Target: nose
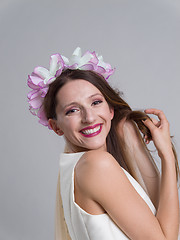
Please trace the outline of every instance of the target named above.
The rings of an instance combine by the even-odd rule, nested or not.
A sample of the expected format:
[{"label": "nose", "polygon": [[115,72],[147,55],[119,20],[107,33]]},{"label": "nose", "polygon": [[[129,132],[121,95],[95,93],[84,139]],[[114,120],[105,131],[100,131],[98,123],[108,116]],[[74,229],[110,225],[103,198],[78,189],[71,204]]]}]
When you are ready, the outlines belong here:
[{"label": "nose", "polygon": [[94,122],[96,118],[95,114],[92,109],[88,108],[84,109],[83,108],[82,114],[82,118],[81,119],[82,123],[93,123]]}]

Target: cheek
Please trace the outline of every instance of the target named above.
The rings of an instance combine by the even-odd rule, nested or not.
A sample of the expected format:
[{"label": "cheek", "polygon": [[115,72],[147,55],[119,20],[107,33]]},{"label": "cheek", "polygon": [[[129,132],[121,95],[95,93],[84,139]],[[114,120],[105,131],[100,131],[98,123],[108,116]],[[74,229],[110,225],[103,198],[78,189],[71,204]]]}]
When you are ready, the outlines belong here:
[{"label": "cheek", "polygon": [[77,128],[77,124],[75,119],[66,119],[66,120],[60,123],[61,129],[64,131],[62,132],[69,134],[67,135],[71,135],[71,132]]}]

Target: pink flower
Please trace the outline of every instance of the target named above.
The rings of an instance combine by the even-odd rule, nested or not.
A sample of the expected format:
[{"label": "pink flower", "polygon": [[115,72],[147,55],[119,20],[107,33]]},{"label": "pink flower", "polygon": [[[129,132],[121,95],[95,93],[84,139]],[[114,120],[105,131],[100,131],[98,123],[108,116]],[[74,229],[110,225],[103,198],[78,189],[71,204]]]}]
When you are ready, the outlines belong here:
[{"label": "pink flower", "polygon": [[48,127],[48,122],[42,109],[42,106],[43,100],[48,90],[48,86],[51,82],[55,80],[56,76],[56,74],[57,70],[59,75],[60,73],[64,67],[64,62],[60,55],[61,54],[55,54],[50,57],[50,66],[49,70],[43,67],[36,67],[31,75],[28,76],[28,83],[27,81],[28,86],[32,89],[27,95],[30,109],[31,113],[39,117],[39,122],[44,125]]}]

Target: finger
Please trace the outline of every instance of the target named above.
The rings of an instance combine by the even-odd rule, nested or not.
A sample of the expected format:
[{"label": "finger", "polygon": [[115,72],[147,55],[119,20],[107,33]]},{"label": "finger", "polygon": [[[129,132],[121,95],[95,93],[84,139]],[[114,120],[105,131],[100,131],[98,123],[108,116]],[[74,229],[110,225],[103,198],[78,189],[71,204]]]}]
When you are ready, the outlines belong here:
[{"label": "finger", "polygon": [[153,108],[149,109],[147,109],[146,108],[145,113],[157,115],[158,117],[161,121],[163,123],[167,122],[166,116],[165,115],[162,110],[157,109]]},{"label": "finger", "polygon": [[148,127],[150,131],[156,128],[156,127],[153,122],[149,119],[145,119],[147,120],[142,120],[144,124],[144,125]]},{"label": "finger", "polygon": [[161,122],[156,119],[152,118],[150,118],[152,121],[156,126],[157,127],[159,127],[161,124]]},{"label": "finger", "polygon": [[147,144],[151,141],[150,140],[149,141],[147,135],[145,135],[144,138],[145,143]]},{"label": "finger", "polygon": [[155,125],[158,125],[159,123],[160,122],[156,119],[152,118],[150,118]]},{"label": "finger", "polygon": [[147,142],[147,140],[150,141],[152,140],[150,139],[146,134],[144,138]]}]

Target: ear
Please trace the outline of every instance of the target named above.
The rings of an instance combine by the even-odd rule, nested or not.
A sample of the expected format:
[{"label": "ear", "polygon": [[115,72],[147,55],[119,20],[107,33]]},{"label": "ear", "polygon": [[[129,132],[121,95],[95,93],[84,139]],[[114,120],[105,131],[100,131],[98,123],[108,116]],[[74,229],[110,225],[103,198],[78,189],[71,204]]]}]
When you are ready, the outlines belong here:
[{"label": "ear", "polygon": [[53,119],[49,119],[48,122],[53,131],[58,135],[61,136],[65,133],[58,127],[57,122],[57,121]]},{"label": "ear", "polygon": [[110,107],[111,119],[112,120],[114,116],[114,108],[112,107]]}]

